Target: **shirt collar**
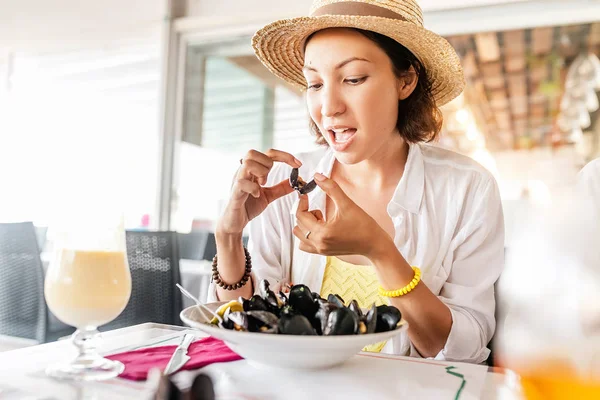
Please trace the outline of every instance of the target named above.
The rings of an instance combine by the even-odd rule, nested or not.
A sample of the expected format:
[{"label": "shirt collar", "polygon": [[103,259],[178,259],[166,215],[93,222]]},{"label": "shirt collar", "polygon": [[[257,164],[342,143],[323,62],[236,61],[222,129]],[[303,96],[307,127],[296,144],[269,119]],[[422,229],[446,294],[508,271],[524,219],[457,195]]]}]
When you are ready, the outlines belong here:
[{"label": "shirt collar", "polygon": [[[389,206],[394,204],[414,214],[418,214],[420,209],[424,192],[424,162],[420,144],[409,144],[409,152],[403,175],[397,186],[388,208],[391,216],[397,215],[397,209]],[[308,194],[308,198],[311,210],[319,209],[325,216],[325,193],[317,186],[312,192]],[[325,155],[320,161],[315,172],[319,172],[330,178],[333,167],[335,158],[333,150],[328,149]],[[298,200],[296,200],[294,205],[290,211],[295,215],[297,207]]]}]

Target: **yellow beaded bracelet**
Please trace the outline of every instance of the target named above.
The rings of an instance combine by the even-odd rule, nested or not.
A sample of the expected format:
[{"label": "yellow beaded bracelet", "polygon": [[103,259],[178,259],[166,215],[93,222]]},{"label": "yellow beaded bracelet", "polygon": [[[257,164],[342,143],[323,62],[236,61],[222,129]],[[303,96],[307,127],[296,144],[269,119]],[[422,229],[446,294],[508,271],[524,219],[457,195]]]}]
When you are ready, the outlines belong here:
[{"label": "yellow beaded bracelet", "polygon": [[384,297],[399,297],[405,295],[413,290],[421,280],[421,270],[417,267],[412,266],[413,270],[415,274],[411,282],[404,287],[396,290],[388,291],[384,289],[380,286],[378,290],[379,294]]}]

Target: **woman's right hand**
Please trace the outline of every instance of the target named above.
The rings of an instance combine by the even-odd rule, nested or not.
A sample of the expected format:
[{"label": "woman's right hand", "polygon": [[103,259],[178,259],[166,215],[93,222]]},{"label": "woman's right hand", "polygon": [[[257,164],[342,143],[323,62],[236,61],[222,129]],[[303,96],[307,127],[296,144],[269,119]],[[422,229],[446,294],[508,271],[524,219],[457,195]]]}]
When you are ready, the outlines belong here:
[{"label": "woman's right hand", "polygon": [[267,177],[275,162],[283,162],[297,169],[302,163],[289,153],[271,149],[264,153],[251,149],[242,160],[242,165],[237,173],[236,180],[232,188],[230,199],[220,220],[218,229],[220,233],[241,235],[246,225],[254,218],[261,214],[271,202],[294,191],[290,184],[288,178],[271,187],[264,187],[267,181]]}]

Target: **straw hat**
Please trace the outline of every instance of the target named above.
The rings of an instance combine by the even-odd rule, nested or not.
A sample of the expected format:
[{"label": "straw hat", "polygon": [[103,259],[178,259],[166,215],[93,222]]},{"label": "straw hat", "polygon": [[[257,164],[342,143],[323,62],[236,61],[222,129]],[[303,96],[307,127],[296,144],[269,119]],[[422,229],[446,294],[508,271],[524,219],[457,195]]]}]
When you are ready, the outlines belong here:
[{"label": "straw hat", "polygon": [[376,32],[394,39],[412,52],[424,66],[431,80],[433,95],[438,106],[446,104],[461,93],[465,85],[463,73],[459,58],[452,46],[442,37],[424,28],[421,8],[415,0],[314,0],[310,10],[310,16],[276,21],[257,31],[252,40],[254,51],[263,64],[274,74],[302,90],[306,90],[306,83],[302,70],[304,62],[304,48],[306,39],[314,32],[328,28],[340,27],[355,28]]}]

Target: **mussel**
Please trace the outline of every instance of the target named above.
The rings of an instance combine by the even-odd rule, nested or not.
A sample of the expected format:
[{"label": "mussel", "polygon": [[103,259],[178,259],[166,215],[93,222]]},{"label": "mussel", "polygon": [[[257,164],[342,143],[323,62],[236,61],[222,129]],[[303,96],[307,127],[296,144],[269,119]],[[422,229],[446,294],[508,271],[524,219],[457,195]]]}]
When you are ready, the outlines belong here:
[{"label": "mussel", "polygon": [[307,183],[299,176],[299,172],[298,168],[293,168],[289,179],[290,185],[297,191],[301,194],[307,194],[314,190],[317,185],[314,179]]},{"label": "mussel", "polygon": [[363,316],[362,311],[359,306],[357,301],[356,300],[352,300],[348,306],[349,309],[356,313],[359,318],[360,318]]},{"label": "mussel", "polygon": [[299,284],[300,285],[294,285],[291,290],[289,296],[289,304],[293,309],[293,310],[309,319],[309,320],[313,318],[318,308],[318,303],[316,303],[310,290],[307,286]]},{"label": "mussel", "polygon": [[277,333],[279,318],[274,314],[270,312],[266,311],[251,311],[247,312],[248,317],[249,315],[250,320],[254,320],[256,329],[255,332],[273,333]]},{"label": "mussel", "polygon": [[381,305],[377,307],[377,313],[376,332],[384,332],[394,330],[397,326],[401,319],[401,314],[399,310],[395,307],[386,305]]},{"label": "mussel", "polygon": [[285,315],[291,316],[297,314],[291,306],[292,305],[287,304],[281,308],[279,315],[281,317]]},{"label": "mussel", "polygon": [[358,333],[359,325],[359,318],[351,309],[343,307],[345,308],[338,308],[330,312],[324,331],[323,329],[323,335],[352,335]]},{"label": "mussel", "polygon": [[345,303],[342,297],[336,294],[329,294],[327,298],[327,301],[336,305],[339,307],[345,307]]},{"label": "mussel", "polygon": [[239,311],[235,312],[229,312],[225,314],[224,318],[233,325],[232,329],[240,331],[277,333],[277,328],[279,320],[277,316],[267,311],[254,311],[242,312]]},{"label": "mussel", "polygon": [[231,329],[239,331],[250,331],[250,323],[247,313],[238,311],[232,312],[228,309],[224,316],[224,320],[232,327]]},{"label": "mussel", "polygon": [[288,305],[288,297],[281,291],[279,291],[277,295],[279,299],[279,303],[281,304],[280,308],[284,307],[284,306]]},{"label": "mussel", "polygon": [[296,335],[317,335],[311,323],[305,316],[301,315],[282,315],[280,319],[279,318],[278,329],[279,333],[285,334]]},{"label": "mussel", "polygon": [[318,334],[322,335],[326,327],[327,323],[330,313],[338,308],[338,306],[332,303],[326,302],[320,302],[319,307],[315,315],[314,319],[317,323],[313,325]]},{"label": "mussel", "polygon": [[283,305],[283,301],[279,298],[277,296],[274,292],[269,289],[269,280],[262,280],[259,285],[259,291],[261,298],[267,303],[268,307],[268,311],[278,314],[280,309]]},{"label": "mussel", "polygon": [[257,295],[253,295],[249,300],[243,302],[244,311],[270,311],[271,307],[261,296]]},{"label": "mussel", "polygon": [[377,308],[374,303],[367,313],[363,318],[363,322],[365,323],[366,330],[366,333],[374,333],[376,332],[377,322]]},{"label": "mussel", "polygon": [[329,294],[325,300],[318,292],[313,292],[305,285],[299,284],[291,287],[287,296],[281,291],[275,292],[270,289],[268,281],[264,280],[259,283],[258,292],[249,299],[240,297],[238,301],[229,302],[219,308],[219,317],[212,319],[211,323],[225,329],[252,332],[288,334],[293,335],[342,335],[365,334],[384,332],[396,329],[402,318],[400,311],[395,306],[383,305],[377,306],[373,305],[367,310],[363,311],[356,300],[346,303],[342,297],[336,294]]}]

